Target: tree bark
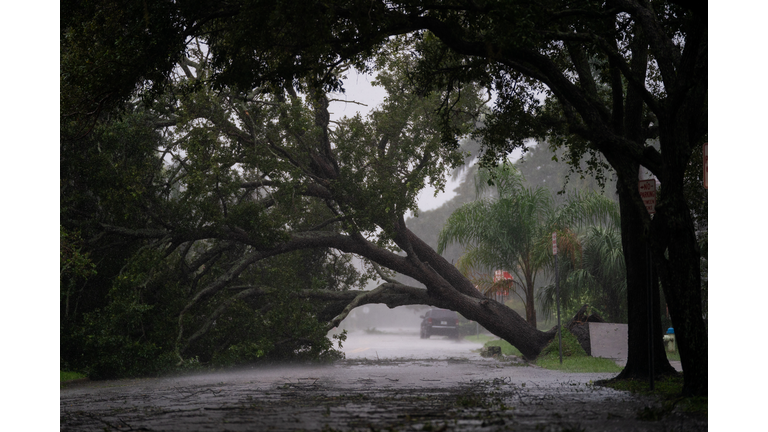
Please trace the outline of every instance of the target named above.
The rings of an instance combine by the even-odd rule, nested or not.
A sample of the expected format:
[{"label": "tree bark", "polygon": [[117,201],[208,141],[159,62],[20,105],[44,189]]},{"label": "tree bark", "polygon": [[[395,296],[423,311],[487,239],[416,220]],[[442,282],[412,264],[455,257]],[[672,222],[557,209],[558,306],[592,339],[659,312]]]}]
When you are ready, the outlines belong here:
[{"label": "tree bark", "polygon": [[465,317],[476,321],[492,333],[502,338],[520,350],[526,359],[533,360],[556,335],[557,327],[545,332],[532,328],[520,315],[502,304],[490,299],[475,299],[457,303],[439,296],[431,296],[426,289],[391,283],[386,283],[371,291],[345,291],[339,292],[307,291],[299,295],[306,299],[330,301],[317,318],[328,320],[331,327],[337,326],[353,308],[368,304],[375,303],[384,304],[391,308],[406,305],[426,305],[455,310]]},{"label": "tree bark", "polygon": [[[414,279],[426,286],[425,295],[421,292],[411,291],[410,296],[417,301],[401,304],[424,304],[454,310],[466,318],[477,322],[492,333],[507,341],[518,349],[527,360],[534,360],[556,333],[556,327],[543,333],[530,325],[524,318],[508,307],[494,300],[485,298],[456,268],[401,224],[397,229],[395,240],[401,248],[410,254],[405,257],[398,255],[372,244],[361,237],[336,234],[298,237],[291,246],[279,245],[275,249],[287,251],[310,247],[331,247],[347,253],[354,253]],[[385,284],[381,287],[402,291],[403,288]],[[392,297],[387,302],[381,301],[389,305],[401,305]],[[387,296],[386,290],[382,289],[376,295]],[[417,288],[409,287],[412,291]],[[377,297],[371,296],[369,300]]]},{"label": "tree bark", "polygon": [[[695,237],[690,227],[680,226],[685,224],[670,223],[670,233],[667,248],[669,258],[662,261],[657,267],[662,275],[665,297],[668,303],[685,377],[683,394],[694,396],[706,396],[708,392],[708,362],[707,358],[708,346],[706,327],[703,320],[699,262],[697,258],[698,248]],[[655,255],[659,256],[662,252],[658,251]]]},{"label": "tree bark", "polygon": [[628,356],[627,363],[617,379],[629,378],[648,379],[650,375],[649,350],[648,338],[652,336],[653,368],[655,376],[675,374],[675,370],[668,362],[663,344],[661,329],[660,296],[656,277],[651,279],[652,307],[652,332],[649,336],[648,295],[649,252],[648,233],[643,218],[649,217],[643,214],[634,201],[634,195],[638,195],[637,176],[638,164],[630,164],[619,173],[618,189],[620,202],[622,243],[626,266],[628,317]]},{"label": "tree bark", "polygon": [[654,241],[653,245],[656,268],[660,276],[675,332],[684,373],[684,394],[694,396],[706,396],[708,392],[708,344],[706,327],[703,320],[700,263],[701,256],[695,232],[695,226],[683,192],[683,175],[688,161],[684,160],[677,163],[677,167],[665,166],[666,176],[655,219],[651,225]]},{"label": "tree bark", "polygon": [[494,300],[485,298],[457,269],[409,230],[401,220],[395,240],[402,249],[413,254],[409,259],[421,261],[424,265],[417,267],[418,271],[407,275],[426,285],[429,296],[436,306],[450,309],[458,312],[468,319],[476,321],[492,333],[507,341],[514,346],[529,360],[535,359],[548,342],[554,338],[556,328],[546,332],[542,332],[533,327],[517,313],[508,307]]}]

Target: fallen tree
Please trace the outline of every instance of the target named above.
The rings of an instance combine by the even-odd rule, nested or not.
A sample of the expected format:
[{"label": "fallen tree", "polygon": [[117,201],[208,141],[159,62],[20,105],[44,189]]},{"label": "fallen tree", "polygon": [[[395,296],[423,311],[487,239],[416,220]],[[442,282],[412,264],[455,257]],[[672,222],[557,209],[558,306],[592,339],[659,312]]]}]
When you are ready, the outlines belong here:
[{"label": "fallen tree", "polygon": [[[122,308],[109,313],[116,326],[129,319],[131,332],[140,340],[163,325],[149,325],[151,310],[175,315],[174,355],[182,362],[200,356],[204,359],[237,346],[263,352],[234,335],[233,322],[244,319],[242,326],[280,326],[279,319],[268,314],[294,303],[303,315],[323,324],[311,328],[312,335],[336,327],[353,308],[367,303],[382,303],[392,307],[403,305],[431,305],[456,311],[516,346],[526,358],[533,359],[554,336],[556,328],[544,333],[530,326],[523,317],[501,303],[484,297],[458,270],[407,228],[404,217],[407,211],[417,212],[416,196],[426,184],[442,188],[447,170],[464,160],[453,137],[446,137],[443,119],[448,118],[457,135],[469,133],[483,105],[479,90],[418,96],[404,78],[410,65],[406,58],[391,59],[390,72],[382,72],[378,80],[388,91],[387,101],[366,120],[358,116],[330,122],[329,102],[332,97],[308,80],[294,87],[240,91],[234,87],[214,90],[204,81],[207,71],[205,52],[194,51],[181,62],[175,89],[159,96],[149,108],[131,107],[141,124],[160,132],[156,170],[132,180],[143,220],[130,226],[91,220],[97,227],[97,239],[131,239],[141,245],[129,266],[117,276],[110,295],[124,300]],[[297,331],[282,338],[269,339],[269,347],[291,341],[297,353],[317,344]],[[305,290],[292,279],[304,265],[307,270],[337,272],[324,282],[306,274]],[[369,268],[366,275],[347,273],[351,254],[363,258]],[[385,281],[371,291],[346,290],[347,286],[361,283],[367,277]],[[424,287],[406,286],[392,277],[399,273],[420,282]],[[289,266],[294,276],[272,277],[270,272]],[[436,108],[441,105],[452,106],[449,116],[437,117]],[[279,267],[276,260],[310,252]],[[321,264],[313,267],[303,260],[318,255]],[[241,314],[260,316],[261,322],[243,318]],[[295,288],[279,286],[282,279]]]}]

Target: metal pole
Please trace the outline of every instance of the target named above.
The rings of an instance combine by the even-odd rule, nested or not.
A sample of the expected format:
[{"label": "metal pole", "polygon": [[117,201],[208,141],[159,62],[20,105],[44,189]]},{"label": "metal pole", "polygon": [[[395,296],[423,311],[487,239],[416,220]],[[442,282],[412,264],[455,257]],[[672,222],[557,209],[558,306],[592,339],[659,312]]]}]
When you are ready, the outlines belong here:
[{"label": "metal pole", "polygon": [[648,268],[647,279],[648,283],[647,296],[648,307],[647,305],[648,317],[648,334],[649,332],[648,340],[649,362],[649,376],[650,390],[653,391],[655,387],[654,378],[653,344],[653,340],[655,336],[653,330],[653,295],[652,288],[653,284],[652,271],[651,253],[647,242],[646,244],[646,249],[647,253],[646,255]]},{"label": "metal pole", "polygon": [[559,291],[559,278],[558,263],[557,254],[555,254],[555,268],[556,276],[555,274],[556,284],[556,296],[557,310],[558,330],[559,348],[560,364],[562,365],[563,360],[562,359],[562,333],[560,317]]}]

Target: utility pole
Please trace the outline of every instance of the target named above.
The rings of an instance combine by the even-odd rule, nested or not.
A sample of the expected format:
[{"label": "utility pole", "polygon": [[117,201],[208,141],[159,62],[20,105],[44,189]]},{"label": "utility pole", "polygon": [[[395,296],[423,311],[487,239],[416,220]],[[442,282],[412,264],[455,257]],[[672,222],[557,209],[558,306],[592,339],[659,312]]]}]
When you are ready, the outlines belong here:
[{"label": "utility pole", "polygon": [[556,293],[557,315],[558,335],[560,364],[562,365],[563,361],[562,356],[562,332],[560,314],[559,289],[559,273],[558,268],[557,245],[556,232],[552,232],[552,241],[553,253],[555,260],[555,271]]}]

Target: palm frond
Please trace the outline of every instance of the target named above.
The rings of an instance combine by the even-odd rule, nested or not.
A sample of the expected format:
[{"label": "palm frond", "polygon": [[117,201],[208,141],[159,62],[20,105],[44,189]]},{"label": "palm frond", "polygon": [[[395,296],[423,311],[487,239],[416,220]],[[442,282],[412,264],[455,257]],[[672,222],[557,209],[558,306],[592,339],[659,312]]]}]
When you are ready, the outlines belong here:
[{"label": "palm frond", "polygon": [[[485,198],[464,205],[450,216],[438,239],[438,252],[442,253],[449,244],[458,243],[468,249],[456,265],[465,274],[472,274],[481,292],[489,293],[511,288],[526,303],[535,299],[522,298],[528,290],[525,284],[532,284],[538,274],[546,269],[553,275],[557,272],[561,275],[564,304],[569,304],[587,298],[612,304],[625,293],[625,271],[620,239],[618,235],[619,219],[618,205],[607,197],[593,192],[571,194],[563,206],[557,207],[551,193],[545,188],[524,187],[523,178],[513,165],[504,163],[490,170],[480,170],[476,176],[477,191]],[[549,311],[554,301],[554,286],[540,289],[538,296],[541,310]],[[493,283],[489,275],[496,269],[506,269],[516,275],[513,283]],[[555,270],[551,244],[551,234],[556,231],[560,267]],[[488,195],[491,183],[495,188],[495,196]]]}]

